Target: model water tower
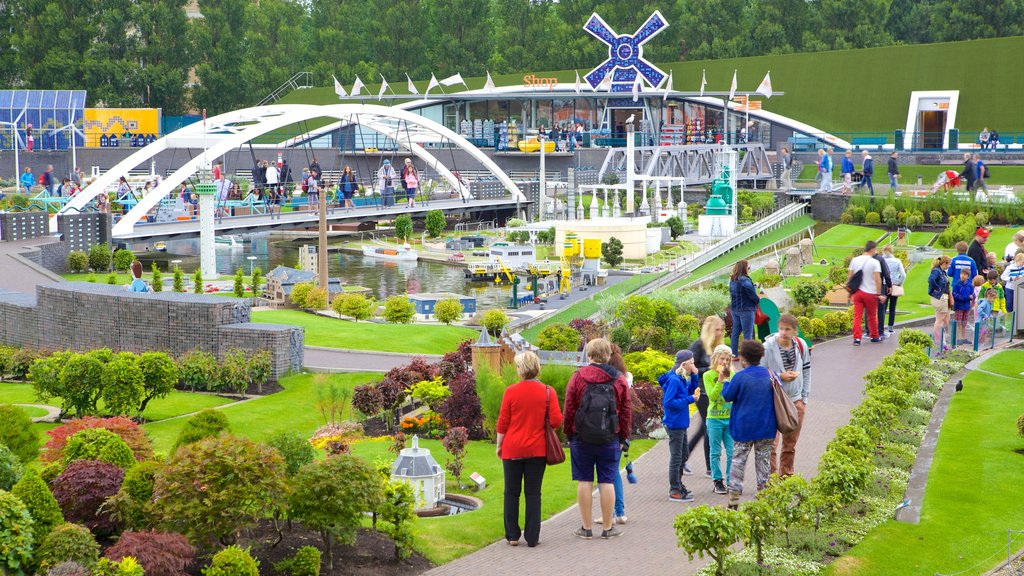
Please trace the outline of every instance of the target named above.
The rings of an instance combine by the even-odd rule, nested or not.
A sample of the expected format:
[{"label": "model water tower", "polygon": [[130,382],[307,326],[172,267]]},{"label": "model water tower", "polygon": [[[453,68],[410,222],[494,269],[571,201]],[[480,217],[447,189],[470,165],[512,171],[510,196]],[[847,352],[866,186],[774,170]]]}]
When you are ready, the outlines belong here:
[{"label": "model water tower", "polygon": [[402,450],[393,463],[391,469],[391,480],[404,482],[412,486],[416,494],[416,509],[435,508],[445,497],[445,472],[432,456],[429,449],[419,447],[418,436],[413,435],[411,448],[406,448]]},{"label": "model water tower", "polygon": [[736,163],[736,156],[735,151],[728,150],[719,154],[719,161],[721,165],[720,174],[712,183],[712,190],[705,207],[705,213],[698,217],[698,232],[700,236],[719,237],[727,237],[733,235],[736,229],[735,167]]}]

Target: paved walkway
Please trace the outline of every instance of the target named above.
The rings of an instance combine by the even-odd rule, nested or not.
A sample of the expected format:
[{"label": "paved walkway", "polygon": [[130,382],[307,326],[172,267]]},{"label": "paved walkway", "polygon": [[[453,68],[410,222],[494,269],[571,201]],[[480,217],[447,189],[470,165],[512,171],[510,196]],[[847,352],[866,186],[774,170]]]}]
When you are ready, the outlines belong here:
[{"label": "paved walkway", "polygon": [[0,242],[0,290],[5,290],[30,294],[36,294],[36,286],[62,280],[60,277],[37,265],[24,259],[20,255],[31,250],[34,246],[55,241],[53,237],[45,237],[27,240],[7,242]]},{"label": "paved walkway", "polygon": [[[711,480],[703,477],[703,456],[695,453],[690,462],[697,475],[687,477],[686,485],[697,495],[694,504],[680,504],[667,501],[667,442],[661,441],[635,464],[638,484],[625,484],[626,513],[629,519],[622,536],[610,541],[577,539],[572,533],[580,524],[579,512],[575,506],[547,520],[542,527],[540,546],[532,549],[524,546],[513,548],[500,541],[472,554],[433,570],[429,574],[458,575],[541,574],[555,571],[566,574],[693,574],[709,561],[698,558],[691,562],[679,548],[672,524],[675,517],[689,506],[701,504],[727,505],[727,496],[713,494]],[[817,462],[836,429],[848,421],[850,411],[861,399],[863,388],[862,376],[897,346],[893,337],[880,344],[866,343],[859,348],[853,348],[849,337],[815,346],[813,357],[814,376],[807,414],[797,452],[797,472],[809,479],[816,474]],[[752,465],[748,464],[748,476],[753,476]]]}]

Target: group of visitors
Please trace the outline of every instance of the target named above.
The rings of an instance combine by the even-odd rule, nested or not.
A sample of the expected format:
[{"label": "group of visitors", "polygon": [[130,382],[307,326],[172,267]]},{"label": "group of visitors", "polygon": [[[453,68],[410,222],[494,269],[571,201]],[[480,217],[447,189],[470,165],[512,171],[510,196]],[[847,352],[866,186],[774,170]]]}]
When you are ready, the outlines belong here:
[{"label": "group of visitors", "polygon": [[[870,195],[874,196],[873,180],[875,169],[874,159],[868,150],[861,150],[861,169],[857,172],[852,150],[846,150],[841,160],[840,171],[842,179],[841,192],[845,194],[852,194],[856,188],[867,189]],[[832,148],[818,149],[817,174],[818,192],[832,192],[832,185],[833,160],[831,156],[833,152]],[[887,165],[887,174],[889,178],[890,192],[896,192],[900,174],[898,165],[899,153],[894,151],[890,155]]]},{"label": "group of visitors", "polygon": [[384,207],[395,207],[396,189],[395,181],[398,180],[398,184],[403,191],[407,207],[411,208],[415,206],[416,195],[420,189],[420,174],[410,158],[406,158],[400,173],[396,172],[389,159],[384,159],[377,173],[378,184],[381,195],[381,202]]},{"label": "group of visitors", "polygon": [[[879,255],[877,242],[868,241],[862,254],[852,259],[848,269],[847,289],[850,293],[854,308],[852,328],[854,346],[860,346],[866,326],[871,343],[883,342],[888,334],[894,334],[894,325],[898,298],[903,295],[906,272],[901,260],[895,256],[892,244],[885,246]],[[888,326],[886,329],[886,311],[888,311]]]},{"label": "group of visitors", "polygon": [[23,188],[25,195],[31,195],[33,187],[39,186],[44,196],[51,197],[71,197],[79,192],[86,183],[85,173],[79,167],[75,167],[67,177],[59,178],[55,172],[53,165],[47,165],[42,174],[37,179],[30,166],[25,166],[18,180],[19,190]]},{"label": "group of visitors", "polygon": [[981,189],[987,197],[989,193],[986,182],[990,175],[989,169],[978,153],[964,153],[963,157],[964,161],[964,168],[959,176],[964,180],[968,193]]},{"label": "group of visitors", "polygon": [[998,131],[994,130],[990,130],[986,126],[979,134],[978,142],[980,146],[981,150],[990,150],[995,151],[998,149],[1000,137]]},{"label": "group of visitors", "polygon": [[578,147],[583,147],[583,141],[584,127],[582,123],[558,123],[552,127],[550,131],[546,130],[543,124],[538,129],[539,134],[546,136],[548,140],[554,141],[556,151],[573,151]]}]

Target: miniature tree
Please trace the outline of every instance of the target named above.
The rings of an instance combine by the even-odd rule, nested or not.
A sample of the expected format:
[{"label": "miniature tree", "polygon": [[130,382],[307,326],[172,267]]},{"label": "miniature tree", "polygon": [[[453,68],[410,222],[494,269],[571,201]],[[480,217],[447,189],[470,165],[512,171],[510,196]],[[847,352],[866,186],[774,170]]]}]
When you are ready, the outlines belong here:
[{"label": "miniature tree", "polygon": [[184,279],[184,274],[180,267],[176,265],[173,270],[173,291],[177,293],[181,293],[185,292]]},{"label": "miniature tree", "polygon": [[193,292],[196,294],[203,294],[203,280],[201,272],[201,269],[196,269],[193,275]]},{"label": "miniature tree", "polygon": [[413,230],[413,225],[411,217],[407,214],[402,214],[395,218],[394,223],[393,222],[396,237],[400,240],[407,241],[411,238]]},{"label": "miniature tree", "polygon": [[738,511],[700,504],[675,517],[674,527],[678,540],[678,546],[685,549],[691,561],[696,554],[703,558],[706,553],[716,562],[716,576],[725,576],[725,560],[730,552],[730,547],[748,534],[748,522],[745,514]]},{"label": "miniature tree", "polygon": [[466,444],[468,440],[468,432],[466,428],[462,427],[455,427],[448,429],[442,443],[445,449],[452,457],[450,460],[446,460],[446,468],[455,478],[460,489],[464,487],[461,481],[461,474],[464,469],[464,464],[463,460],[465,455]]},{"label": "miniature tree", "polygon": [[447,223],[444,214],[441,210],[432,210],[427,213],[425,220],[425,226],[429,236],[432,238],[438,237],[443,231],[447,225]]},{"label": "miniature tree", "polygon": [[161,273],[155,262],[151,265],[152,275],[152,290],[155,292],[162,292],[163,288],[163,284],[162,277]]},{"label": "miniature tree", "polygon": [[255,267],[252,272],[251,279],[251,283],[250,288],[254,296],[258,295],[260,293],[259,290],[261,286],[264,282],[262,270],[260,267]]},{"label": "miniature tree", "polygon": [[499,336],[504,327],[510,322],[510,318],[501,309],[491,309],[486,312],[483,317],[482,322],[484,326],[488,331],[491,336]]},{"label": "miniature tree", "polygon": [[371,318],[376,304],[373,299],[367,299],[363,294],[355,293],[344,293],[335,297],[331,304],[333,310],[341,315],[350,317],[357,321]]},{"label": "miniature tree", "polygon": [[461,318],[464,310],[462,303],[456,298],[448,298],[437,301],[434,307],[434,314],[437,320],[447,325],[449,325]]},{"label": "miniature tree", "polygon": [[622,241],[614,237],[610,237],[608,242],[604,242],[601,246],[602,256],[606,263],[611,267],[615,267],[622,263],[623,259],[622,255],[623,251],[623,246]]},{"label": "miniature tree", "polygon": [[415,314],[415,308],[405,295],[396,295],[388,298],[385,302],[383,317],[388,322],[400,324],[407,324],[413,321]]},{"label": "miniature tree", "polygon": [[243,297],[245,293],[244,279],[244,275],[243,271],[241,267],[238,267],[234,279],[233,292],[236,297]]}]

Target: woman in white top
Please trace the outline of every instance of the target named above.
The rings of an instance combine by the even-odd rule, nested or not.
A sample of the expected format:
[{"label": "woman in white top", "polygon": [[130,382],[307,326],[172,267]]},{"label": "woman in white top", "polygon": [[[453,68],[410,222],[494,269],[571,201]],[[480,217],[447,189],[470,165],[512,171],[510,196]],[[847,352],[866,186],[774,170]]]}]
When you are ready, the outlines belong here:
[{"label": "woman in white top", "polygon": [[1024,252],[1018,252],[1015,256],[1013,261],[1004,269],[1001,279],[1004,284],[1004,289],[1007,312],[1013,312],[1014,308],[1013,302],[1014,298],[1014,290],[1011,283],[1024,275]]},{"label": "woman in white top", "polygon": [[[893,244],[888,244],[883,249],[883,256],[889,271],[892,284],[892,289],[885,303],[888,309],[888,317],[887,332],[891,335],[894,331],[894,321],[896,313],[897,300],[903,293],[903,288],[906,278],[906,272],[902,262],[899,258],[894,255]],[[880,328],[884,324],[885,317],[880,317],[878,321]]]}]

